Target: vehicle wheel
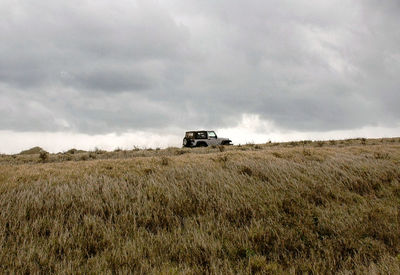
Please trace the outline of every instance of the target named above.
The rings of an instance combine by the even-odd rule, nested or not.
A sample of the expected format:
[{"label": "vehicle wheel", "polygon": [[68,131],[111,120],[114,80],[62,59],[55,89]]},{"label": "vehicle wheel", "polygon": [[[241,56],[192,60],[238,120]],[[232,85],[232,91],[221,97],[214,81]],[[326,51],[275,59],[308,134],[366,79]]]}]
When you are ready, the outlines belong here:
[{"label": "vehicle wheel", "polygon": [[185,138],[183,140],[183,146],[186,147],[190,147],[191,145],[191,141]]}]

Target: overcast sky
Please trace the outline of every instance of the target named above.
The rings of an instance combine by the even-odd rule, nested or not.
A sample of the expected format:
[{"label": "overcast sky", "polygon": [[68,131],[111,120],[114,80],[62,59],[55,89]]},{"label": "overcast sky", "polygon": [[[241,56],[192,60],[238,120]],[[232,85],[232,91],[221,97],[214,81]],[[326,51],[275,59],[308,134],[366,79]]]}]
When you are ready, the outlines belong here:
[{"label": "overcast sky", "polygon": [[62,151],[72,146],[84,149],[143,146],[180,146],[185,130],[200,129],[214,129],[223,134],[228,134],[235,143],[289,140],[348,137],[361,135],[369,137],[386,136],[400,136],[400,2],[396,0],[355,0],[237,1],[233,0],[111,1],[43,0],[31,1],[1,0],[0,6],[0,152],[13,153],[37,144],[51,151]]}]

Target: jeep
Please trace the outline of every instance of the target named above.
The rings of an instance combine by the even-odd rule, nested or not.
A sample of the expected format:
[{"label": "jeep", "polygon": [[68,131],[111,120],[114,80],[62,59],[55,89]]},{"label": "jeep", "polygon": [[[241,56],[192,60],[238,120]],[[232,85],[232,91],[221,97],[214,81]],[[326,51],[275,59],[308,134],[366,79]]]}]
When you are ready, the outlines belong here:
[{"label": "jeep", "polygon": [[215,132],[213,131],[208,131],[202,130],[200,131],[190,131],[186,132],[185,136],[183,139],[183,147],[203,147],[221,145],[231,145],[231,140],[227,138],[218,138]]}]

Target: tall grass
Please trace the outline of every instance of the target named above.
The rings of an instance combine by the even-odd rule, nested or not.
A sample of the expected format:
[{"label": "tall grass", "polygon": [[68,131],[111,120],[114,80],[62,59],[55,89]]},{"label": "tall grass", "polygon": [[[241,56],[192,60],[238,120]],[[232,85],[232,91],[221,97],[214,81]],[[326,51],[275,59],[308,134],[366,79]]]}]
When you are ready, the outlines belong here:
[{"label": "tall grass", "polygon": [[2,156],[0,172],[0,267],[6,273],[142,273],[187,274],[210,273],[216,274],[283,273],[358,274],[400,273],[400,146],[398,142],[357,141],[343,145],[329,141],[323,147],[313,143],[266,145],[217,148],[119,151],[95,154],[99,159],[80,160],[75,153],[70,161],[63,161],[62,154],[49,156],[45,163],[37,156]]}]

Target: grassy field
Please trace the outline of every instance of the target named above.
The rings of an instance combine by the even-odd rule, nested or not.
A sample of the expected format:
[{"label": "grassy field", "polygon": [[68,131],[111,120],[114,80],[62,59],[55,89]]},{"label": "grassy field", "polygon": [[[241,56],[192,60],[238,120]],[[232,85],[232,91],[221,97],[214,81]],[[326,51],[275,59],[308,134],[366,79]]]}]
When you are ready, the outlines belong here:
[{"label": "grassy field", "polygon": [[390,139],[358,139],[337,141],[252,144],[237,146],[190,149],[182,148],[118,150],[111,152],[96,150],[89,152],[74,150],[57,154],[47,154],[38,148],[16,155],[0,155],[0,267],[3,273],[89,273],[130,273],[193,274],[205,273],[218,274],[369,274],[400,274],[400,138]]}]

